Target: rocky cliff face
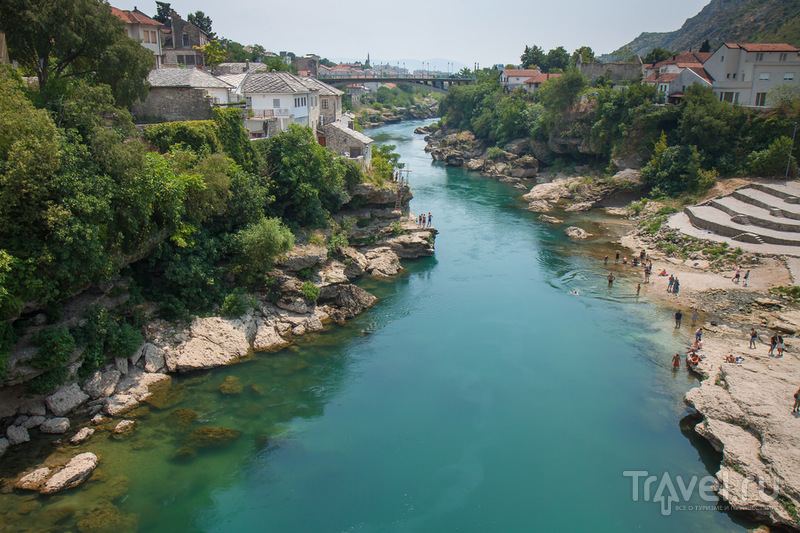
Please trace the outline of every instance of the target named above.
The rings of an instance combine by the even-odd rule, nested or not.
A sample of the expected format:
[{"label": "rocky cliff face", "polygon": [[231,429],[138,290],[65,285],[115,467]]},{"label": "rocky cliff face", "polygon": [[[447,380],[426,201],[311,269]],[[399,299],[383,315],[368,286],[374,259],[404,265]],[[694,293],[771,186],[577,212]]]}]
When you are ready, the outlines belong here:
[{"label": "rocky cliff face", "polygon": [[701,12],[687,20],[680,29],[671,32],[655,33],[643,33],[622,48],[630,47],[634,53],[643,56],[656,47],[679,52],[699,49],[705,39],[708,39],[713,47],[727,41],[762,42],[786,42],[800,47],[800,0],[712,0]]}]

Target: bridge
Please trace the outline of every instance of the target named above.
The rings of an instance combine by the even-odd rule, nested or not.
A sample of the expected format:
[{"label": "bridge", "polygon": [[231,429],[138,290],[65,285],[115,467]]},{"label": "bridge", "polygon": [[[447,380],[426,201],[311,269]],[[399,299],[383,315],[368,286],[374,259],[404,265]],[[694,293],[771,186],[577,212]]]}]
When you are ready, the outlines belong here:
[{"label": "bridge", "polygon": [[372,83],[398,83],[417,84],[429,87],[440,92],[445,92],[454,85],[466,85],[475,83],[475,79],[471,77],[445,76],[446,77],[428,76],[423,75],[421,76],[350,76],[344,77],[332,76],[320,77],[319,80],[331,85],[342,85]]}]

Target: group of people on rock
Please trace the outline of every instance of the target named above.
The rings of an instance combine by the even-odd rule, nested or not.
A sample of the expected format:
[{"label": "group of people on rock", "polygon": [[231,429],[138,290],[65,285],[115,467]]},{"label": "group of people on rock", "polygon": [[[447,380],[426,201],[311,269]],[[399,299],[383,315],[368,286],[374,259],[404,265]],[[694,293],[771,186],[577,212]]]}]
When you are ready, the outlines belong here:
[{"label": "group of people on rock", "polygon": [[731,280],[735,283],[739,283],[740,279],[743,281],[742,287],[747,287],[750,273],[749,269],[746,271],[743,278],[741,278],[741,267],[737,265],[735,272]]},{"label": "group of people on rock", "polygon": [[427,216],[423,213],[418,216],[418,225],[421,227],[431,227],[432,225],[432,215],[429,211],[427,215]]},{"label": "group of people on rock", "polygon": [[668,285],[666,291],[676,294],[679,292],[680,284],[679,280],[678,280],[677,276],[669,275]]}]

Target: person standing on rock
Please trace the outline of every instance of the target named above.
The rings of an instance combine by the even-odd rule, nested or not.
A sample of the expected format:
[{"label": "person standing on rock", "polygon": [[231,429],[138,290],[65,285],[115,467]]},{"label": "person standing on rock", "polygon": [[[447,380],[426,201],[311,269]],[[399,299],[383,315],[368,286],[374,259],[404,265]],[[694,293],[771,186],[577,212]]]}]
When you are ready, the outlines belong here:
[{"label": "person standing on rock", "polygon": [[680,328],[681,324],[682,317],[682,313],[679,309],[675,314],[675,328]]},{"label": "person standing on rock", "polygon": [[618,250],[616,250],[615,263],[616,264],[620,263],[619,262],[620,256],[620,251]]},{"label": "person standing on rock", "polygon": [[778,357],[782,357],[783,355],[784,350],[785,346],[784,341],[781,335],[778,335],[777,338],[777,345],[776,343],[777,355]]},{"label": "person standing on rock", "polygon": [[676,277],[674,281],[673,288],[673,293],[678,294],[680,286],[680,283],[677,277]]},{"label": "person standing on rock", "polygon": [[671,292],[673,287],[675,278],[674,277],[673,275],[670,275],[668,282],[667,292]]},{"label": "person standing on rock", "polygon": [[692,326],[695,326],[697,322],[698,318],[698,311],[696,307],[693,309],[692,318]]},{"label": "person standing on rock", "polygon": [[794,398],[795,400],[792,412],[796,413],[800,412],[800,389],[798,389],[798,391],[794,394]]},{"label": "person standing on rock", "polygon": [[778,342],[778,338],[777,334],[773,334],[773,335],[770,340],[770,348],[768,352],[768,355],[774,355],[774,350]]},{"label": "person standing on rock", "polygon": [[430,212],[429,211],[428,216],[427,227],[431,227],[432,223],[432,216]]},{"label": "person standing on rock", "polygon": [[740,269],[741,267],[737,265],[734,276],[733,276],[732,280],[734,283],[738,283],[740,278]]},{"label": "person standing on rock", "polygon": [[746,287],[747,287],[750,273],[750,270],[748,269],[745,274],[743,278],[743,286]]},{"label": "person standing on rock", "polygon": [[758,334],[754,328],[752,328],[750,333],[750,337],[749,348],[751,349],[755,349],[756,347],[756,342]]},{"label": "person standing on rock", "polygon": [[609,273],[608,278],[607,276],[608,282],[608,286],[611,287],[613,286],[613,283],[615,279],[615,277],[613,273]]},{"label": "person standing on rock", "polygon": [[695,333],[696,343],[700,344],[701,340],[703,329],[702,327],[701,327],[697,329]]},{"label": "person standing on rock", "polygon": [[422,227],[425,227],[426,225],[426,216],[424,213],[422,216]]}]

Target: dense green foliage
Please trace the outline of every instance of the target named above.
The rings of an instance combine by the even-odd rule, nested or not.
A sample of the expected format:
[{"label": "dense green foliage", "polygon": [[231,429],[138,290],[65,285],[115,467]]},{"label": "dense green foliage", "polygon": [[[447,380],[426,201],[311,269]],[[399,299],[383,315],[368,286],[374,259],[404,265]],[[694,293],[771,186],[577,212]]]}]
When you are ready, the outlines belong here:
[{"label": "dense green foliage", "polygon": [[309,302],[316,302],[319,297],[320,292],[320,288],[316,285],[309,281],[303,283],[301,289],[301,293],[304,299]]}]

